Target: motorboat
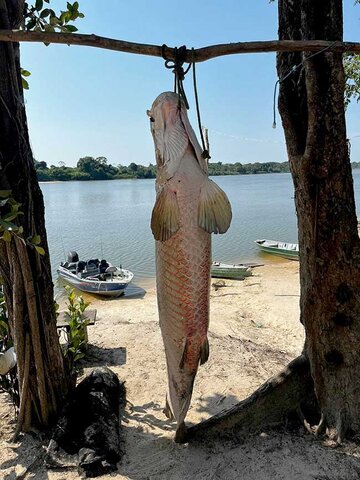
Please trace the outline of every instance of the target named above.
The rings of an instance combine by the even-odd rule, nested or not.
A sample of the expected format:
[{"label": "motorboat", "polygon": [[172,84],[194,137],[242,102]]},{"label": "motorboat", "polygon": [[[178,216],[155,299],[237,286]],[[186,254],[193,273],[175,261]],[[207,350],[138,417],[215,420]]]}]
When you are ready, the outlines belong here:
[{"label": "motorboat", "polygon": [[117,297],[123,294],[128,285],[132,281],[134,274],[130,271],[113,265],[105,259],[91,259],[84,261],[80,260],[77,251],[69,251],[67,262],[62,262],[57,269],[59,276],[68,283],[82,291],[108,297]]}]

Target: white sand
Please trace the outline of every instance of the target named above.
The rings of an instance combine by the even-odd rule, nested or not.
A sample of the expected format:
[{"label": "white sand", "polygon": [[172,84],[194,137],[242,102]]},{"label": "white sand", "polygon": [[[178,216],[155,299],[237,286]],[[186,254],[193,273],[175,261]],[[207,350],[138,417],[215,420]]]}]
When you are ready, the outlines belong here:
[{"label": "white sand", "polygon": [[[217,443],[210,445],[178,445],[173,442],[174,427],[162,413],[166,383],[166,366],[157,314],[155,289],[151,287],[144,295],[133,295],[113,300],[92,300],[92,307],[98,310],[97,324],[89,329],[90,351],[89,368],[98,365],[108,365],[126,382],[127,398],[133,406],[128,406],[123,425],[123,434],[125,455],[115,474],[101,478],[144,480],[237,479],[254,480],[283,479],[354,480],[359,478],[360,466],[357,459],[360,454],[360,449],[349,443],[335,451],[302,431],[297,435],[286,433],[264,433],[252,436],[240,445]],[[287,363],[301,352],[304,338],[303,328],[299,322],[299,295],[298,262],[280,262],[254,269],[254,275],[241,282],[225,280],[225,287],[211,290],[210,351],[209,361],[198,370],[191,406],[187,418],[188,423],[195,423],[212,415],[246,397],[267,379],[281,370]],[[27,434],[21,443],[14,445],[7,442],[14,427],[11,410],[4,395],[0,395],[0,412],[0,478],[13,479],[28,469],[26,478],[47,479],[78,479],[76,471],[47,472],[42,465],[42,444]]]}]

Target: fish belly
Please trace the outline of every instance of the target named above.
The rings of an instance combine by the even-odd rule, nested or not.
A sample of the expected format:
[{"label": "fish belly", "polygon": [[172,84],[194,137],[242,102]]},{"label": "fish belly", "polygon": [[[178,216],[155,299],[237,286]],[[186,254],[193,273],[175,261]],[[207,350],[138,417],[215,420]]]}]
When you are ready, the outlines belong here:
[{"label": "fish belly", "polygon": [[156,241],[156,270],[159,319],[164,344],[167,363],[170,405],[174,416],[179,425],[183,422],[190,404],[194,380],[200,360],[201,350],[207,339],[209,316],[210,267],[211,261],[211,238],[209,234],[197,226],[197,212],[199,189],[193,188],[191,192],[182,183],[182,190],[178,189],[177,194],[181,220],[179,230],[168,240],[164,242]]}]

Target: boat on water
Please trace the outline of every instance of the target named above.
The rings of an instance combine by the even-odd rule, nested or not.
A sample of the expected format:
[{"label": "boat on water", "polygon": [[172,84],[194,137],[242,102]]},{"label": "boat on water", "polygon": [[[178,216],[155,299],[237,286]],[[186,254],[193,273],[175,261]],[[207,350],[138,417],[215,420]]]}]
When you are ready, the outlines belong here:
[{"label": "boat on water", "polygon": [[271,254],[293,260],[299,260],[299,245],[295,243],[291,243],[272,240],[262,239],[260,240],[255,240],[255,242],[262,251]]},{"label": "boat on water", "polygon": [[241,280],[247,277],[252,275],[252,271],[250,267],[242,264],[227,264],[219,262],[213,262],[211,268],[211,277],[220,278],[235,279],[239,279]]},{"label": "boat on water", "polygon": [[93,259],[85,261],[79,261],[79,257],[76,251],[70,251],[66,262],[61,263],[57,270],[60,277],[78,289],[82,291],[108,297],[117,297],[124,294],[126,288],[133,278],[133,273],[128,270],[113,265],[105,260]]}]

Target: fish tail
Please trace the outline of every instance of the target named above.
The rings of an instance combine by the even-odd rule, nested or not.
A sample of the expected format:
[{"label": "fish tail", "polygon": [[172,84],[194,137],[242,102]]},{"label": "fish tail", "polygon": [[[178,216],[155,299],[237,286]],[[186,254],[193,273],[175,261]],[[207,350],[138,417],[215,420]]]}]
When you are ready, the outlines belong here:
[{"label": "fish tail", "polygon": [[202,365],[207,362],[207,361],[209,357],[209,345],[208,338],[206,338],[206,339],[201,347],[200,352],[200,365]]},{"label": "fish tail", "polygon": [[163,412],[168,419],[170,420],[174,420],[174,418],[175,418],[170,406],[169,401],[168,403],[168,398],[166,395],[165,406]]},{"label": "fish tail", "polygon": [[171,409],[169,406],[169,411],[173,413],[173,416],[179,426],[182,422],[183,423],[188,411],[190,406],[193,388],[196,372],[186,375],[187,379],[184,386],[180,389],[180,385],[169,383],[169,394],[171,405]]},{"label": "fish tail", "polygon": [[186,443],[187,429],[184,422],[181,422],[178,426],[176,430],[175,437],[174,439],[176,443]]}]

